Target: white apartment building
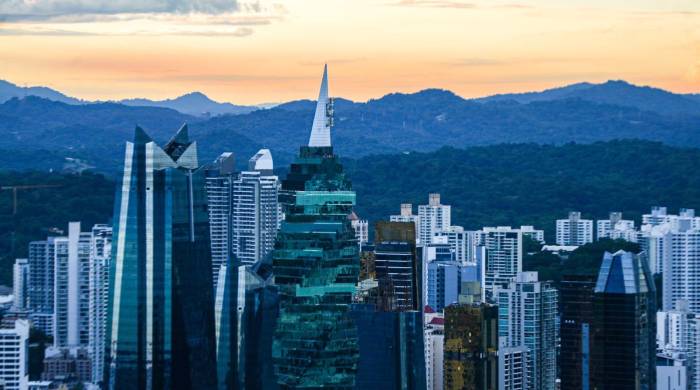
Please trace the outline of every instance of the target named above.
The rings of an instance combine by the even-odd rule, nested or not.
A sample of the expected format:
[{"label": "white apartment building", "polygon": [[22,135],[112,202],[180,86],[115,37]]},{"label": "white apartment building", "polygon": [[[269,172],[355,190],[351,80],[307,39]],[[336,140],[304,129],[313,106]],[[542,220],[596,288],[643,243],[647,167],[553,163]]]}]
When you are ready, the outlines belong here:
[{"label": "white apartment building", "polygon": [[[657,366],[657,373],[663,376],[676,375],[672,382],[678,386],[687,383],[687,387],[682,387],[683,389],[700,390],[700,373],[697,369],[698,359],[698,340],[700,319],[693,313],[688,310],[688,304],[685,300],[676,301],[673,310],[657,312],[657,331],[656,335],[657,343],[657,351],[661,361],[665,361],[665,364]],[[657,381],[660,385],[667,385],[667,380]],[[679,372],[682,376],[678,377]]]},{"label": "white apartment building", "polygon": [[469,232],[464,230],[462,226],[451,226],[446,229],[436,232],[432,239],[432,242],[443,242],[441,241],[435,241],[445,239],[450,246],[454,254],[454,260],[463,265],[473,261],[470,257],[470,241]]},{"label": "white apartment building", "polygon": [[28,342],[30,326],[28,320],[16,320],[13,328],[0,328],[0,381],[4,382],[3,389],[10,390],[25,390],[28,386]]},{"label": "white apartment building", "polygon": [[622,219],[622,212],[611,212],[609,215],[609,219],[596,221],[596,225],[597,239],[609,238],[612,239],[624,239],[631,242],[636,242],[637,236],[635,228],[635,224],[633,220],[628,220]]},{"label": "white apartment building", "polygon": [[576,211],[571,211],[567,219],[560,219],[556,221],[556,244],[564,246],[581,246],[593,242],[593,220],[581,219],[581,213]]},{"label": "white apartment building", "polygon": [[355,232],[355,236],[360,247],[360,248],[368,242],[369,238],[369,225],[368,220],[360,219],[354,211],[348,217]]},{"label": "white apartment building", "polygon": [[482,301],[486,302],[490,302],[495,286],[512,281],[522,270],[523,253],[522,234],[520,230],[505,226],[499,227],[483,227],[481,238],[485,252],[485,260],[481,270],[482,274],[481,278],[482,284]]},{"label": "white apartment building", "polygon": [[422,245],[426,245],[432,242],[432,238],[437,232],[447,230],[451,225],[451,206],[441,204],[440,198],[440,194],[436,193],[431,193],[429,196],[429,203],[426,205],[418,205],[418,215],[420,219],[420,225],[419,229],[420,235],[420,241]]},{"label": "white apartment building", "polygon": [[28,286],[29,270],[28,259],[16,259],[16,260],[13,266],[13,306],[15,310],[26,310],[28,305]]},{"label": "white apartment building", "polygon": [[544,230],[536,229],[533,226],[526,225],[519,228],[524,236],[528,236],[534,240],[537,241],[542,244],[545,244]]},{"label": "white apartment building", "polygon": [[105,357],[105,344],[109,289],[109,271],[111,263],[111,253],[113,232],[111,226],[101,225],[95,225],[92,229],[90,243],[89,292],[89,334],[88,351],[92,364],[92,383],[102,382]]}]

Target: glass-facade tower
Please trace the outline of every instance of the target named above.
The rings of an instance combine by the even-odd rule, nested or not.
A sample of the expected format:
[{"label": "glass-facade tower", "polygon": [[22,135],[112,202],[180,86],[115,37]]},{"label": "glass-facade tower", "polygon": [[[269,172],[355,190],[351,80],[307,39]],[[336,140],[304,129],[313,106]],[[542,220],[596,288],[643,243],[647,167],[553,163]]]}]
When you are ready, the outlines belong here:
[{"label": "glass-facade tower", "polygon": [[347,389],[354,388],[358,361],[358,338],[356,325],[349,312],[359,273],[359,253],[354,231],[348,218],[355,203],[355,195],[330,144],[332,105],[327,94],[327,74],[325,70],[315,118],[308,146],[303,146],[287,177],[283,182],[280,198],[285,214],[272,256],[275,279],[280,295],[280,311],[273,343],[273,360],[277,381],[281,388],[323,388]]},{"label": "glass-facade tower", "polygon": [[212,389],[216,387],[214,309],[206,193],[203,172],[198,165],[196,143],[188,141],[187,127],[183,126],[164,148],[159,148],[140,127],[136,129],[134,142],[127,143],[122,181],[115,202],[115,218],[107,328],[108,388],[115,389]]}]

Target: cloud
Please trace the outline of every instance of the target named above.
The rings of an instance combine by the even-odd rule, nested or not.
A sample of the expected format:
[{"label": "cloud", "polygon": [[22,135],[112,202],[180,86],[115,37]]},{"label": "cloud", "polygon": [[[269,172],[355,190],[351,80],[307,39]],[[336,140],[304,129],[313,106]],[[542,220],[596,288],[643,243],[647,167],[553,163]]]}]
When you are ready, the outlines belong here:
[{"label": "cloud", "polygon": [[[19,20],[33,20],[50,19],[64,16],[79,15],[102,15],[167,13],[174,14],[200,13],[207,14],[213,14],[239,11],[242,7],[237,0],[0,0],[0,14],[6,21]],[[255,3],[244,5],[253,11],[260,4]]]},{"label": "cloud", "polygon": [[445,8],[468,9],[472,9],[477,7],[476,4],[461,1],[457,0],[401,0],[391,5],[400,6],[418,7],[433,8]]}]

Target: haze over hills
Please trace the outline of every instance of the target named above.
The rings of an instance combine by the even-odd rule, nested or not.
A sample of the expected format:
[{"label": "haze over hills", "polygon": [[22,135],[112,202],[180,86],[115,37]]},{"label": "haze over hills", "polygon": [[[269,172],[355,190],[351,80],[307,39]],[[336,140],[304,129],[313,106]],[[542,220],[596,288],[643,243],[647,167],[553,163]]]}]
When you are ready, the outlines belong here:
[{"label": "haze over hills", "polygon": [[[432,89],[410,94],[394,93],[362,104],[339,98],[335,100],[334,146],[341,156],[351,157],[412,151],[429,152],[447,145],[456,147],[525,142],[543,144],[586,143],[616,139],[632,138],[663,142],[670,145],[700,147],[700,98],[696,95],[680,95],[647,87],[639,87],[623,82],[610,82],[602,84],[580,84],[537,93],[504,95],[472,100],[462,98],[449,91]],[[272,108],[235,115],[220,115],[209,118],[185,114],[175,109],[183,100],[170,100],[171,108],[136,106],[114,103],[68,104],[30,96],[22,99],[13,98],[0,105],[0,148],[6,152],[0,155],[0,166],[9,165],[13,150],[24,162],[12,161],[12,167],[23,166],[41,169],[62,169],[55,163],[65,157],[78,158],[85,164],[106,172],[118,172],[125,141],[132,139],[134,126],[140,124],[158,142],[163,143],[185,122],[189,123],[192,137],[199,142],[202,161],[210,161],[224,151],[234,151],[241,166],[261,147],[271,148],[277,167],[287,164],[307,140],[315,103],[309,100],[292,101]],[[52,157],[44,160],[26,157],[39,150],[48,151]],[[186,97],[195,101],[208,98],[196,93]]]}]

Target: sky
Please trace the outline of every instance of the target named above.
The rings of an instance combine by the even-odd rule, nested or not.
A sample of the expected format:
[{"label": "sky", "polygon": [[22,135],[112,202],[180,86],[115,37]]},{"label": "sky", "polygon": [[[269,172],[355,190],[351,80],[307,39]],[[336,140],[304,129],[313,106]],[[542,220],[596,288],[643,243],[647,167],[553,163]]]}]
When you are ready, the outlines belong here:
[{"label": "sky", "polygon": [[428,88],[445,88],[467,98],[501,93],[539,90],[583,81],[598,82],[616,78],[684,93],[700,92],[700,0],[243,0],[0,0],[0,78],[21,85],[44,85],[82,99],[101,100],[141,97],[156,99],[170,98],[198,90],[217,100],[245,104],[276,102],[316,97],[324,63],[328,63],[331,95],[363,101],[394,92],[413,92]]}]

